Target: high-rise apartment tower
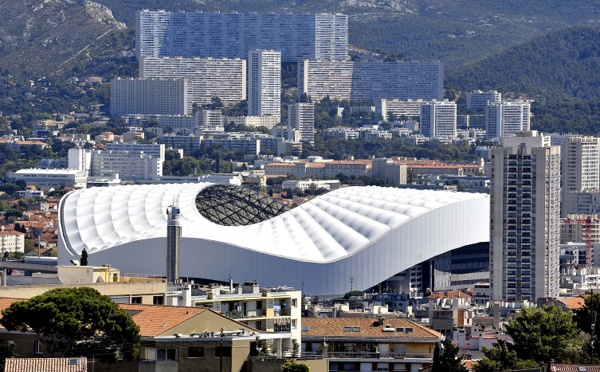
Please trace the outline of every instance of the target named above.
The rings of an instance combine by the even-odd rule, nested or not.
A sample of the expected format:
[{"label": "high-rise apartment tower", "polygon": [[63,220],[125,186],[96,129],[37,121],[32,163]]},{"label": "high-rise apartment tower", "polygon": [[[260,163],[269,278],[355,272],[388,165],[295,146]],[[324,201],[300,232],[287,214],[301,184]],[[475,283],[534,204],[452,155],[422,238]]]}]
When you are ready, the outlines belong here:
[{"label": "high-rise apartment tower", "polygon": [[430,138],[455,138],[457,129],[457,107],[455,102],[426,102],[421,105],[420,112],[420,130],[423,135]]},{"label": "high-rise apartment tower", "polygon": [[522,131],[528,131],[530,128],[530,103],[519,101],[514,102],[510,102],[496,103],[487,105],[486,112],[486,138],[497,138],[510,135]]},{"label": "high-rise apartment tower", "polygon": [[467,92],[467,109],[475,109],[479,110],[482,109],[486,109],[486,105],[492,104],[501,103],[502,99],[502,94],[496,91],[491,90],[486,92],[480,90],[476,90],[471,92]]},{"label": "high-rise apartment tower", "polygon": [[568,214],[575,213],[581,213],[577,207],[577,193],[585,191],[600,190],[600,138],[594,137],[573,136],[565,138],[562,147],[562,199],[561,216],[566,218]]},{"label": "high-rise apartment tower", "polygon": [[290,128],[298,130],[300,133],[300,141],[305,142],[314,143],[314,103],[295,103],[288,106],[288,125]]},{"label": "high-rise apartment tower", "polygon": [[501,138],[501,145],[492,151],[491,164],[491,204],[490,239],[491,301],[534,301],[541,297],[557,297],[559,293],[560,223],[560,146],[550,146],[550,137],[539,134],[535,131],[520,132],[515,136]]},{"label": "high-rise apartment tower", "polygon": [[249,52],[247,72],[248,78],[248,116],[272,116],[280,118],[281,92],[281,52],[272,50],[253,50]]}]

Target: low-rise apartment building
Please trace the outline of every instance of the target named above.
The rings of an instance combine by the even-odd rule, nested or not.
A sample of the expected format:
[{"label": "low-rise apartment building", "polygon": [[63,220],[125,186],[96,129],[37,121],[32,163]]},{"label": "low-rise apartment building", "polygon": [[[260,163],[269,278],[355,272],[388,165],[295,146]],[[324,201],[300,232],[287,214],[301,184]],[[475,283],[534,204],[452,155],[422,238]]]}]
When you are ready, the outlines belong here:
[{"label": "low-rise apartment building", "polygon": [[441,334],[407,319],[391,318],[303,318],[301,354],[305,356],[311,355],[320,356],[329,359],[329,372],[346,371],[416,371],[433,363],[433,355],[435,346],[442,338]]},{"label": "low-rise apartment building", "polygon": [[25,234],[21,232],[16,231],[0,231],[0,247],[2,254],[7,253],[15,253],[17,252],[24,253],[25,245]]},{"label": "low-rise apartment building", "polygon": [[262,288],[255,282],[249,282],[234,288],[230,286],[229,288],[217,287],[208,290],[206,294],[189,298],[189,305],[196,307],[205,307],[210,308],[240,322],[263,332],[273,332],[282,335],[276,350],[292,350],[294,341],[300,343],[301,315],[301,292],[286,287],[268,288]]}]

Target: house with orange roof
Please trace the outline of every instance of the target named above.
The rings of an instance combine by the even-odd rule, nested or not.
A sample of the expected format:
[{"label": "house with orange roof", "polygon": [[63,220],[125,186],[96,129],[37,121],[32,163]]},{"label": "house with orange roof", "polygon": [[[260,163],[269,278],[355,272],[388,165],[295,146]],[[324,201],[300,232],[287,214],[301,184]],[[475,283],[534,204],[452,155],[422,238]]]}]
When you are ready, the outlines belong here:
[{"label": "house with orange roof", "polygon": [[538,299],[538,306],[553,305],[565,311],[575,311],[584,307],[585,305],[585,298],[588,296],[582,295],[580,296],[568,297],[552,298]]},{"label": "house with orange roof", "polygon": [[48,143],[43,142],[38,140],[20,140],[22,141],[17,141],[15,142],[17,147],[18,148],[22,146],[32,146],[37,147],[42,150],[49,146]]},{"label": "house with orange roof", "polygon": [[415,371],[432,364],[434,347],[443,338],[440,333],[405,318],[304,318],[302,326],[302,352],[304,356],[312,355],[325,357],[329,360],[330,370],[397,371]]}]

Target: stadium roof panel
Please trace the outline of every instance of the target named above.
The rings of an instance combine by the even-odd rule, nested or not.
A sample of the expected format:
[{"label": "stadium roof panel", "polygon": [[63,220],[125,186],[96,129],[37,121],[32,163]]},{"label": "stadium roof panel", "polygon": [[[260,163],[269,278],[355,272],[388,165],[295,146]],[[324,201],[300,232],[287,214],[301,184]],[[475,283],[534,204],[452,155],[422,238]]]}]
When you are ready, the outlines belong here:
[{"label": "stadium roof panel", "polygon": [[[236,190],[216,188],[209,183],[98,187],[75,191],[62,198],[60,208],[59,263],[68,263],[69,259],[78,258],[84,248],[97,259],[132,272],[160,273],[165,265],[163,254],[150,252],[166,252],[167,207],[174,204],[180,208],[180,223],[182,227],[182,276],[199,277],[195,272],[185,273],[184,267],[190,264],[189,271],[201,270],[212,277],[223,270],[212,269],[225,261],[229,271],[240,265],[240,271],[256,272],[245,266],[257,268],[268,264],[270,260],[303,263],[307,264],[332,265],[345,260],[363,260],[379,276],[392,276],[408,267],[449,250],[489,240],[489,196],[484,194],[463,193],[448,191],[387,188],[371,186],[363,187],[346,187],[326,193],[293,209],[283,212],[275,209],[256,222],[246,216],[242,218],[249,225],[225,226],[211,221],[198,211],[197,202],[207,208],[229,199]],[[268,206],[268,199],[255,198],[249,193],[243,196],[256,206]],[[242,279],[258,279],[264,284],[299,284],[288,282],[271,283],[257,276]],[[149,256],[130,264],[129,257],[133,255]],[[274,276],[276,270],[266,266],[262,270]],[[212,199],[201,201],[202,194],[209,194]],[[296,268],[290,266],[287,273],[291,276]],[[239,223],[239,219],[230,219],[227,223]],[[365,250],[378,255],[361,254]],[[380,254],[383,262],[374,262]],[[354,267],[363,263],[351,263]]]}]

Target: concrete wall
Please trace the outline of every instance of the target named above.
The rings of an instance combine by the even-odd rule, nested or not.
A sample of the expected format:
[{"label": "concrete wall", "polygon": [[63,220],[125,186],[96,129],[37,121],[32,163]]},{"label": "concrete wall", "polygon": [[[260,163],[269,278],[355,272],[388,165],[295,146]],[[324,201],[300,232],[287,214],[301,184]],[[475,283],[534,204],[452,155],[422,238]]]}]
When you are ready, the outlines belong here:
[{"label": "concrete wall", "polygon": [[[90,287],[96,289],[102,294],[111,297],[138,297],[142,297],[142,304],[152,304],[154,296],[165,296],[167,287],[167,283],[163,281],[154,280],[156,281],[134,282],[108,283],[93,283],[85,284],[86,287]],[[7,298],[28,299],[34,296],[40,295],[49,290],[57,288],[71,288],[80,287],[81,285],[74,284],[72,285],[46,285],[2,287],[2,296]]]}]

